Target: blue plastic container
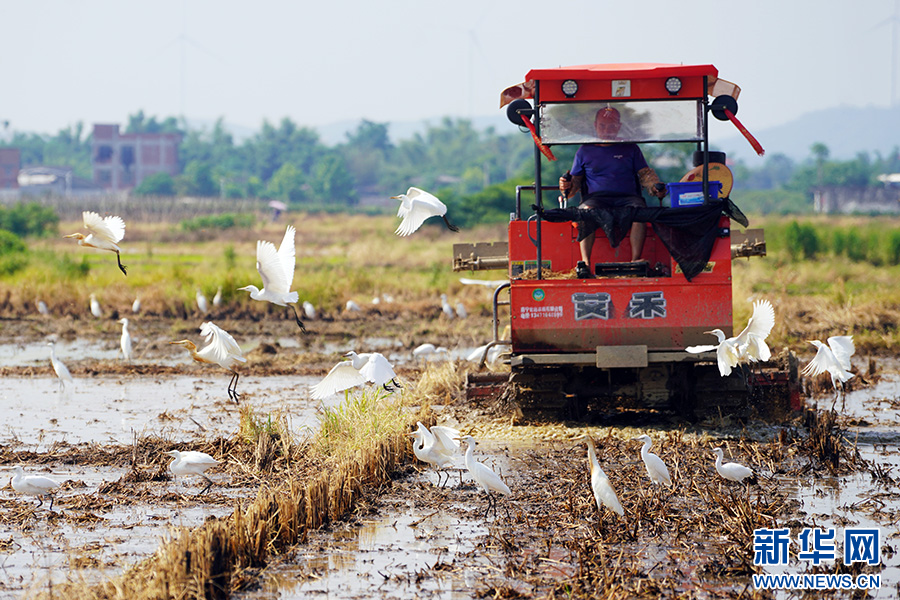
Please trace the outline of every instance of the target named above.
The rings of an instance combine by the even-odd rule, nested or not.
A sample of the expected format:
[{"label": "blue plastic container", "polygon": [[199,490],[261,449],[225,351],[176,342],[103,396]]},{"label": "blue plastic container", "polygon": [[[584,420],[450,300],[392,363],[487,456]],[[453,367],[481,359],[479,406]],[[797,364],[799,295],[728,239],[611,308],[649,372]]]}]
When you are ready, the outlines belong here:
[{"label": "blue plastic container", "polygon": [[[678,207],[699,206],[703,204],[704,200],[702,188],[702,182],[679,182],[667,184],[671,200],[671,207],[675,208]],[[715,181],[708,181],[710,198],[714,200],[718,199],[718,196],[722,186],[721,182]]]}]

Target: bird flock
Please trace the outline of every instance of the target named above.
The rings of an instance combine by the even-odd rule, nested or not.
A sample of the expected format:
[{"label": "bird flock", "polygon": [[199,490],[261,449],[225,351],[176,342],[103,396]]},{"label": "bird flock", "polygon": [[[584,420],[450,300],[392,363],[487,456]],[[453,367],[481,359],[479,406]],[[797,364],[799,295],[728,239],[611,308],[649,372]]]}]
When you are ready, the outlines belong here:
[{"label": "bird flock", "polygon": [[[713,335],[717,338],[718,344],[688,346],[685,350],[689,353],[697,354],[715,351],[717,366],[722,377],[730,376],[734,368],[746,369],[754,363],[768,361],[771,357],[771,351],[765,342],[775,324],[775,315],[774,308],[770,301],[762,299],[754,302],[751,316],[746,327],[736,336],[729,338],[718,328],[704,333]],[[825,343],[815,339],[808,342],[817,348],[817,353],[809,363],[801,370],[801,374],[814,378],[826,372],[831,376],[832,383],[836,394],[844,391],[843,384],[852,378],[850,357],[856,352],[851,335],[830,336]]]},{"label": "bird flock", "polygon": [[[462,470],[456,465],[461,442],[467,444],[463,462],[465,470],[487,497],[488,503],[484,514],[485,518],[492,511],[496,514],[496,495],[507,497],[512,496],[512,490],[499,474],[490,467],[475,458],[476,440],[470,435],[461,435],[459,430],[450,427],[436,425],[429,428],[418,422],[416,430],[408,434],[414,438],[413,450],[416,458],[436,471],[438,487],[446,484],[450,478],[449,470],[459,470],[462,485]],[[625,517],[625,511],[608,476],[601,466],[595,444],[590,436],[583,436],[582,441],[586,442],[588,462],[588,478],[598,511],[601,515],[605,507],[620,517]],[[651,483],[656,486],[672,486],[672,479],[668,467],[660,457],[650,451],[653,442],[649,435],[643,434],[631,439],[642,443],[639,454]],[[713,448],[715,471],[727,482],[755,482],[756,478],[752,469],[735,462],[722,463],[724,452],[722,448]]]}]

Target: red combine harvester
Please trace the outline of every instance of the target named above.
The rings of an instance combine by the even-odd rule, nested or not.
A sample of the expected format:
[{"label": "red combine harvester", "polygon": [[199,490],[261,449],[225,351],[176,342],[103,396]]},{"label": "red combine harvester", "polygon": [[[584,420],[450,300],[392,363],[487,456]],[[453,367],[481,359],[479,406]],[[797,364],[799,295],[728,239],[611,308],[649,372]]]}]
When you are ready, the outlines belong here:
[{"label": "red combine harvester", "polygon": [[[507,393],[526,411],[581,418],[591,414],[600,416],[636,408],[674,411],[688,418],[712,414],[769,415],[800,407],[796,360],[788,353],[721,377],[714,352],[686,353],[687,346],[716,343],[709,331],[720,328],[728,338],[734,335],[732,305],[732,260],[737,257],[766,255],[762,230],[731,231],[732,219],[747,226],[746,218],[729,198],[733,180],[722,153],[709,151],[708,116],[733,121],[760,154],[763,150],[735,117],[739,87],[720,79],[713,65],[609,64],[531,70],[524,83],[504,90],[502,97],[510,122],[530,130],[535,142],[535,185],[518,187],[506,243],[454,245],[454,270],[507,269],[510,282],[494,291],[494,335],[491,344],[509,347],[510,373],[473,373],[469,379],[469,397]],[[557,178],[568,164],[543,177],[542,155],[554,161],[552,145],[633,143],[692,143],[694,166],[679,182],[668,183],[668,197],[649,201],[647,207],[620,211],[587,211],[571,206],[559,194]],[[601,139],[594,127],[595,114],[612,106],[622,118],[616,139]],[[641,262],[631,262],[630,223],[648,222]],[[581,259],[578,240],[592,230],[597,234],[588,266],[592,279],[575,267]],[[509,339],[500,339],[502,308],[509,305]]]}]

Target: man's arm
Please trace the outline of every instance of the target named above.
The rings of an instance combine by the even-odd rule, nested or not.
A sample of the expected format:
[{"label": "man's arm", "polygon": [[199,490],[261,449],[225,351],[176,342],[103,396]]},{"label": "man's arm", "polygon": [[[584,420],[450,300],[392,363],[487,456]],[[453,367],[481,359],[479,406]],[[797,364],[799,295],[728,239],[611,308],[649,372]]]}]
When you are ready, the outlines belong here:
[{"label": "man's arm", "polygon": [[568,199],[575,195],[581,188],[584,178],[583,174],[578,176],[571,176],[570,180],[560,176],[559,184],[559,188],[564,197]]},{"label": "man's arm", "polygon": [[667,193],[664,184],[661,189],[657,189],[656,184],[662,183],[660,179],[653,169],[649,166],[638,170],[638,176],[641,186],[647,190],[650,194],[659,198],[663,198]]}]

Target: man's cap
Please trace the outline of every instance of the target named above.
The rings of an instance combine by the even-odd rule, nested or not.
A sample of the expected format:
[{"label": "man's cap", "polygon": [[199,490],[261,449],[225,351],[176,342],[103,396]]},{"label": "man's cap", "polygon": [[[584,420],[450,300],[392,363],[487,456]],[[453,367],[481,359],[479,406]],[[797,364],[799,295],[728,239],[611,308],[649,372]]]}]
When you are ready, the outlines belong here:
[{"label": "man's cap", "polygon": [[600,120],[604,121],[613,122],[617,124],[620,123],[620,115],[618,110],[612,107],[606,107],[599,110],[596,115],[595,120]]}]

